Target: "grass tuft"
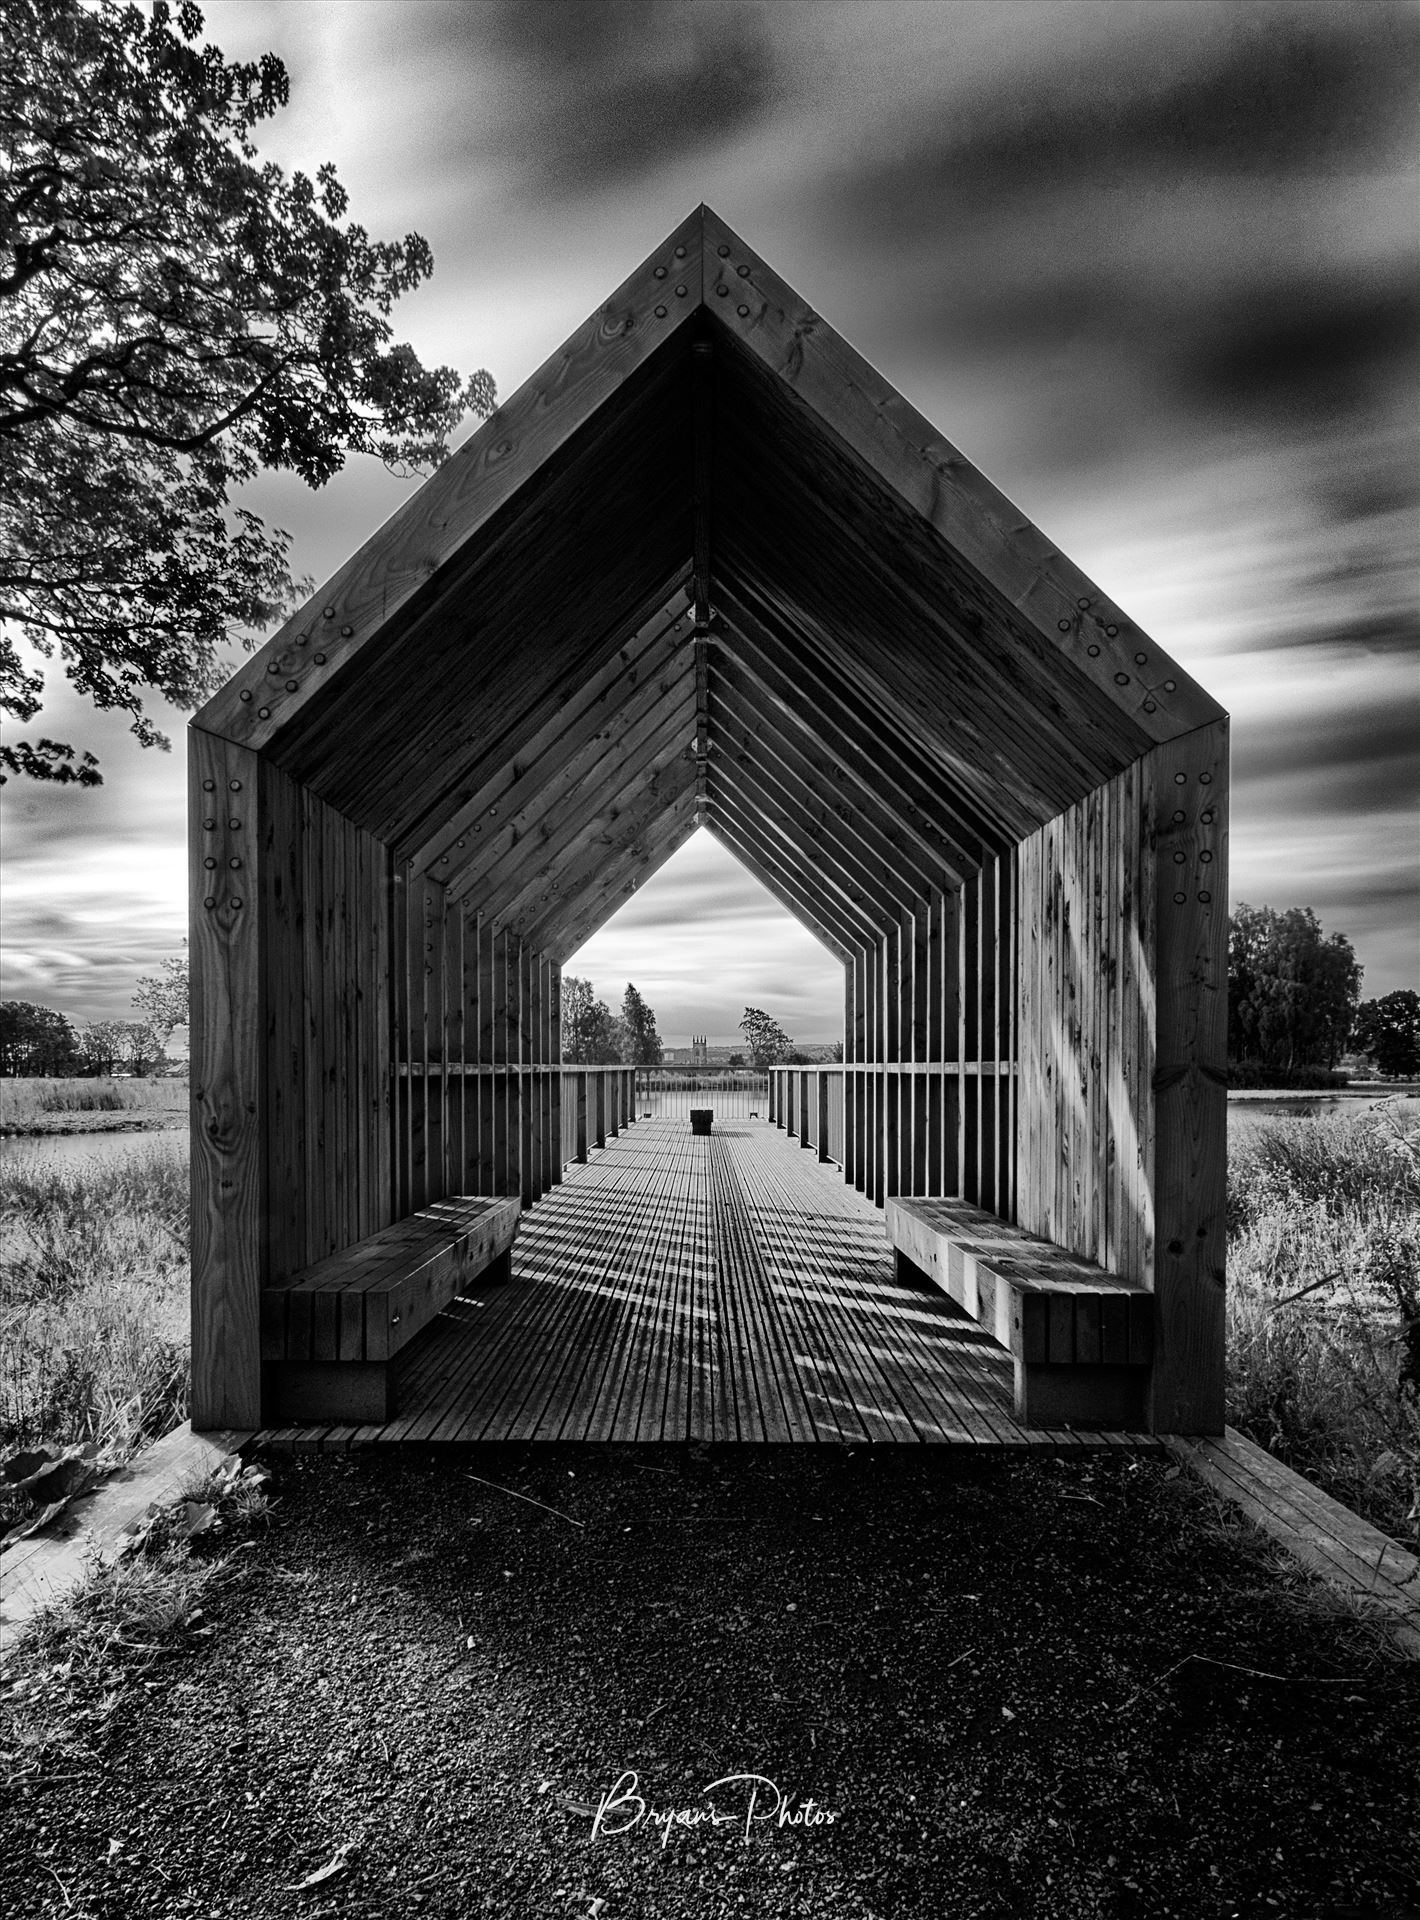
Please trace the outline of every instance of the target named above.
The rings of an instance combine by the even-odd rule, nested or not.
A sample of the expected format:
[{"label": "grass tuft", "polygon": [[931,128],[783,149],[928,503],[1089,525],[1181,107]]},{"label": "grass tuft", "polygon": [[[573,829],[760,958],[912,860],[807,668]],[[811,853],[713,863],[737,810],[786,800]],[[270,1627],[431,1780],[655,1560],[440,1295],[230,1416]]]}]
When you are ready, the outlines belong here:
[{"label": "grass tuft", "polygon": [[185,1415],[188,1361],[188,1179],[186,1165],[162,1148],[137,1149],[120,1162],[24,1163],[0,1176],[0,1450],[91,1441],[105,1453],[122,1457],[177,1425]]},{"label": "grass tuft", "polygon": [[187,1079],[170,1077],[118,1080],[107,1078],[0,1078],[0,1129],[25,1133],[50,1114],[129,1111],[148,1115],[184,1111],[189,1095]]},{"label": "grass tuft", "polygon": [[187,1490],[176,1503],[151,1510],[120,1550],[93,1557],[87,1577],[77,1589],[37,1615],[15,1648],[0,1703],[0,1777],[8,1786],[45,1776],[58,1756],[80,1754],[127,1690],[172,1651],[212,1632],[205,1608],[240,1575],[238,1549],[268,1521],[270,1508],[265,1471],[232,1457]]},{"label": "grass tuft", "polygon": [[1420,1127],[1386,1104],[1360,1120],[1283,1119],[1261,1128],[1235,1150],[1229,1175],[1228,1418],[1239,1429],[1382,1529],[1420,1544]]}]

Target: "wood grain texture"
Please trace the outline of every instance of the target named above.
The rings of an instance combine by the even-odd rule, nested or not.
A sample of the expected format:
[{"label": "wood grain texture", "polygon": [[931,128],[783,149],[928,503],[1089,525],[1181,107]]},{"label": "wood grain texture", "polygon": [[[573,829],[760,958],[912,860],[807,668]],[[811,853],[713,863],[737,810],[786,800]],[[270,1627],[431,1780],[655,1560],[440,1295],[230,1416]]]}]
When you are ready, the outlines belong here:
[{"label": "wood grain texture", "polygon": [[[259,748],[271,740],[318,684],[339,672],[516,493],[677,327],[685,327],[700,296],[701,213],[697,209],[628,277],[610,298],[435,473],[203,709],[198,718],[203,729]],[[317,642],[328,658],[321,670],[306,669],[305,679],[265,721],[257,716],[271,682],[307,667],[303,641]],[[665,302],[659,297],[665,284],[687,290]],[[657,266],[673,278],[656,279]]]},{"label": "wood grain texture", "polygon": [[942,1292],[896,1279],[881,1214],[773,1128],[744,1123],[695,1140],[681,1123],[650,1122],[627,1132],[525,1216],[518,1233],[511,1280],[472,1288],[408,1346],[394,1363],[394,1414],[385,1424],[265,1430],[256,1443],[265,1448],[572,1442],[950,1446],[1069,1453],[1119,1444],[1119,1437],[1024,1428],[1011,1415],[1011,1359],[988,1344]]},{"label": "wood grain texture", "polygon": [[945,540],[1005,601],[1027,619],[1040,647],[1050,649],[1154,739],[1170,739],[1221,717],[1217,704],[1132,623],[937,431],[712,212],[704,210],[704,301],[716,320],[831,428],[843,443]]},{"label": "wood grain texture", "polygon": [[1158,1300],[1159,1351],[1151,1386],[1150,1422],[1159,1432],[1220,1433],[1223,1427],[1224,1315],[1226,1240],[1226,1059],[1228,730],[1219,721],[1152,753],[1152,832],[1156,911],[1156,1059],[1154,1065],[1154,1288]]},{"label": "wood grain texture", "polygon": [[192,1420],[199,1429],[255,1426],[260,1420],[260,1296],[267,1245],[266,1140],[268,1093],[259,896],[264,878],[259,770],[255,754],[193,726],[188,735],[190,839],[191,1101]]}]

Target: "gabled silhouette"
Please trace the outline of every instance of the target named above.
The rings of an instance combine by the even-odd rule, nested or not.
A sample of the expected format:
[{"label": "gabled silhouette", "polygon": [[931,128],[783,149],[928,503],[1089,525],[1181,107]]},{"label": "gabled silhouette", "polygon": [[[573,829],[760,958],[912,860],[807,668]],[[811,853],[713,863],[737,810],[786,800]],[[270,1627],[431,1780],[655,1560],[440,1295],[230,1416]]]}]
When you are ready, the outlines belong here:
[{"label": "gabled silhouette", "polygon": [[541,1192],[558,1177],[557,968],[701,824],[845,963],[849,1069],[846,1175],[873,1195],[955,1191],[1155,1290],[1160,1321],[1150,1410],[1155,1426],[1210,1428],[1220,1420],[1227,724],[1221,710],[707,208],[699,208],[233,679],[194,720],[195,1401],[206,1422],[251,1425],[259,1418],[256,1307],[260,1287],[449,1192]]}]

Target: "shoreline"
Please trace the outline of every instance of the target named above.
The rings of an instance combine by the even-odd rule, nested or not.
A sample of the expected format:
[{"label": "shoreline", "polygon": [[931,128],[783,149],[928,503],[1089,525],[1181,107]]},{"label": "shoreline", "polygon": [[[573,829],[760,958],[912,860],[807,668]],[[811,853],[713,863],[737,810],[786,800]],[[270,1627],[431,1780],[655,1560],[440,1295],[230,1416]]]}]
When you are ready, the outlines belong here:
[{"label": "shoreline", "polygon": [[[49,1114],[26,1124],[0,1124],[0,1140],[36,1139],[82,1135],[187,1130],[188,1116],[180,1110],[128,1111],[82,1110]],[[1229,1088],[1226,1095],[1230,1103],[1335,1101],[1340,1100],[1381,1100],[1398,1097],[1413,1098],[1420,1094],[1420,1083],[1408,1082],[1391,1085],[1371,1083],[1333,1089],[1289,1089]]]},{"label": "shoreline", "polygon": [[148,1132],[186,1130],[188,1124],[187,1115],[174,1112],[136,1113],[132,1111],[82,1112],[50,1114],[37,1123],[0,1126],[0,1139],[22,1139],[130,1132]]}]

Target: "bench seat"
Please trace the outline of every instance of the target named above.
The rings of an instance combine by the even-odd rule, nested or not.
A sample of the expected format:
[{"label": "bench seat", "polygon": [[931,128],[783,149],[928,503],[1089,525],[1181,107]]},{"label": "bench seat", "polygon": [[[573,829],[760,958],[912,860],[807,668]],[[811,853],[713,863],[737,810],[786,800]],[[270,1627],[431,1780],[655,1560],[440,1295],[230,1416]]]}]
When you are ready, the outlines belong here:
[{"label": "bench seat", "polygon": [[1141,1429],[1145,1422],[1145,1394],[1154,1341],[1154,1297],[1141,1283],[1120,1277],[957,1198],[889,1198],[885,1219],[902,1278],[917,1274],[937,1284],[1012,1354],[1015,1373],[1015,1415],[1025,1425]]},{"label": "bench seat", "polygon": [[495,1280],[508,1275],[521,1204],[517,1197],[452,1196],[262,1290],[261,1325],[264,1418],[270,1423],[383,1422],[391,1417],[392,1362],[400,1349],[478,1276]]}]

